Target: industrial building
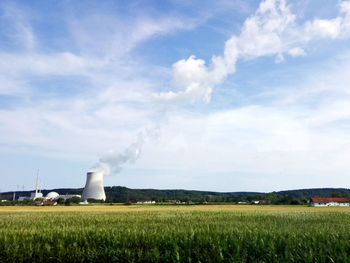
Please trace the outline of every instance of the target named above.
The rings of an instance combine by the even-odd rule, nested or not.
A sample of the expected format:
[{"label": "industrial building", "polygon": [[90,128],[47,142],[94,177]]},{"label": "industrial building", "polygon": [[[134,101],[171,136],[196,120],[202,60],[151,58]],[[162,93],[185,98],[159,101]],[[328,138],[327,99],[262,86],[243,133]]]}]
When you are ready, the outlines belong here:
[{"label": "industrial building", "polygon": [[40,189],[39,188],[39,170],[38,173],[36,177],[36,181],[35,192],[31,193],[30,196],[31,197],[24,196],[20,196],[18,199],[18,201],[31,200],[35,200],[39,198],[43,198],[43,194],[42,194]]},{"label": "industrial building", "polygon": [[[87,173],[86,182],[82,195],[70,194],[61,195],[58,193],[53,191],[44,196],[42,192],[39,187],[39,177],[37,174],[36,180],[35,191],[29,194],[31,196],[22,196],[18,197],[18,201],[32,200],[49,201],[56,201],[60,199],[67,200],[75,197],[79,198],[83,201],[82,203],[86,204],[89,199],[106,201],[106,197],[104,189],[103,182],[104,173],[100,171],[96,171]],[[14,194],[13,200],[15,200],[15,192]]]},{"label": "industrial building", "polygon": [[61,195],[56,192],[50,192],[45,196],[44,197],[39,187],[39,179],[38,174],[36,178],[36,183],[35,192],[33,192],[29,195],[31,196],[20,196],[18,199],[18,201],[30,200],[34,200],[41,199],[45,201],[56,201],[59,199],[67,200],[72,198],[75,197],[81,198],[81,195],[71,195],[73,194],[67,195]]}]

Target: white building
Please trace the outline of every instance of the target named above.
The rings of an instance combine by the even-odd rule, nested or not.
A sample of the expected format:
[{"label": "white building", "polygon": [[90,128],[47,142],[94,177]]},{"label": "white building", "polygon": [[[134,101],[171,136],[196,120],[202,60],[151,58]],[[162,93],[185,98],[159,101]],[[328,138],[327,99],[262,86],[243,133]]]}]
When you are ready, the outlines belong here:
[{"label": "white building", "polygon": [[45,199],[52,200],[56,200],[61,196],[56,192],[52,192],[54,191],[50,192],[46,195]]},{"label": "white building", "polygon": [[336,206],[342,206],[349,207],[350,205],[350,199],[348,198],[311,198],[310,203],[311,206],[317,207]]}]

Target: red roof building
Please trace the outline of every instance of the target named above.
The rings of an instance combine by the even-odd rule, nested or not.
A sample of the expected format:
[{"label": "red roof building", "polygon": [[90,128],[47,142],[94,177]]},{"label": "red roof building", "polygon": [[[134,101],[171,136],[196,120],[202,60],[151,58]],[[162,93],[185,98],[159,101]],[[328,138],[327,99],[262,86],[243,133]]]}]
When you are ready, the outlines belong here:
[{"label": "red roof building", "polygon": [[350,206],[350,198],[311,198],[310,205],[313,206]]}]

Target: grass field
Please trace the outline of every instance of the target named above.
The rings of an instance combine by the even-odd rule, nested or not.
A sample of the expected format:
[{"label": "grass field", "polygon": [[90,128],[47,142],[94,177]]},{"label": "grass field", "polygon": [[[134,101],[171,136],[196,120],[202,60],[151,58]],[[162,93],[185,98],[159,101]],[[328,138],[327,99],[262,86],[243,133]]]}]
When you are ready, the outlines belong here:
[{"label": "grass field", "polygon": [[235,206],[229,205],[213,206],[134,206],[112,205],[114,206],[76,206],[44,207],[0,207],[0,262],[151,262],[350,262],[350,208],[317,208],[289,206]]}]

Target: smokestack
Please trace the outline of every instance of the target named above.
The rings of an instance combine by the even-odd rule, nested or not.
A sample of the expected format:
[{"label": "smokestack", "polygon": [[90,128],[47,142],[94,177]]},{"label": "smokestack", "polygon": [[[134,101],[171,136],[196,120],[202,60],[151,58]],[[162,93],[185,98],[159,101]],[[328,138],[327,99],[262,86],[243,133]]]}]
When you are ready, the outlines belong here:
[{"label": "smokestack", "polygon": [[97,172],[88,172],[87,175],[86,184],[82,194],[82,201],[85,201],[89,199],[101,200],[105,200],[107,198],[106,197],[103,184],[103,172],[99,171],[95,171]]}]

